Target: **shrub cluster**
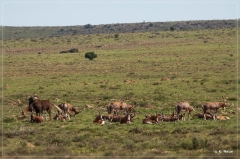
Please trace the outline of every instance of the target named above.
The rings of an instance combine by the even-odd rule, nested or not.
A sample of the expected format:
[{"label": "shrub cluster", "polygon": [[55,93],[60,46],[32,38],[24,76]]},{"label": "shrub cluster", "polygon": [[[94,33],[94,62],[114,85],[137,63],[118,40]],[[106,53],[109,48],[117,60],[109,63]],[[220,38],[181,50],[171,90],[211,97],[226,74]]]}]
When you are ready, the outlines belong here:
[{"label": "shrub cluster", "polygon": [[78,52],[78,48],[73,48],[69,50],[62,51],[59,53],[73,53]]}]

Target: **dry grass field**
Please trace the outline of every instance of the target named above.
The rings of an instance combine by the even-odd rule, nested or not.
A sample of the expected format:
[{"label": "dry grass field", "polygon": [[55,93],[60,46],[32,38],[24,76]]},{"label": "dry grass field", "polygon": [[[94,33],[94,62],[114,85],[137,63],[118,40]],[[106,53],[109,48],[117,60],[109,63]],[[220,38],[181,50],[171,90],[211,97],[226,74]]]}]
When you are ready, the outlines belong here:
[{"label": "dry grass field", "polygon": [[[57,37],[31,38],[4,41],[3,64],[3,84],[2,129],[2,156],[16,156],[23,157],[28,156],[55,157],[108,157],[117,158],[134,156],[144,158],[165,156],[166,157],[196,156],[200,157],[236,157],[238,152],[238,102],[237,86],[240,82],[237,76],[238,65],[237,44],[237,29],[219,29],[209,30],[205,29],[192,31],[167,31],[135,33],[103,34],[78,35]],[[202,112],[201,104],[211,101],[221,102],[224,98],[229,106],[224,110],[218,110],[218,114],[228,116],[229,120],[217,121],[194,118],[190,120],[175,122],[161,122],[151,125],[141,124],[145,114],[163,113],[170,115],[174,110],[174,106],[177,102],[186,100],[196,109],[191,115]],[[68,102],[81,111],[78,115],[65,122],[55,121],[45,121],[39,124],[29,122],[30,112],[25,120],[16,120],[28,104],[27,96],[37,95],[42,99],[48,99],[57,104],[56,98],[60,99],[60,102]],[[107,116],[106,105],[111,102],[124,100],[129,104],[134,105],[135,118],[131,124],[107,123],[101,126],[92,123],[98,111]],[[85,52],[93,51],[97,54],[97,58],[90,60],[84,58]],[[78,53],[59,53],[72,48],[78,48]],[[54,107],[52,115],[57,111]]]}]

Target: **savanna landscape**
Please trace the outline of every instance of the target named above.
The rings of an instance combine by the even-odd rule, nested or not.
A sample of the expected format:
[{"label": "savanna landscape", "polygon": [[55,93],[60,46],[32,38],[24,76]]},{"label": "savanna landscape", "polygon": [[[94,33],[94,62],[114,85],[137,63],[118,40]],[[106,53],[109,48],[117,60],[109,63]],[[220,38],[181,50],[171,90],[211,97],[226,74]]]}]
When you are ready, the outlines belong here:
[{"label": "savanna landscape", "polygon": [[[195,23],[187,23],[191,28],[181,28],[176,22],[172,28],[168,22],[164,29],[138,30],[138,26],[123,32],[114,29],[110,32],[100,32],[98,27],[80,26],[88,32],[92,29],[99,32],[84,33],[78,32],[62,34],[65,28],[57,28],[60,32],[51,27],[43,28],[41,34],[31,34],[38,31],[29,32],[23,27],[3,28],[2,51],[2,71],[3,81],[2,88],[3,92],[2,101],[2,129],[1,134],[2,138],[1,151],[3,157],[35,157],[40,156],[41,158],[54,157],[58,158],[63,157],[73,158],[80,157],[109,157],[113,158],[130,157],[148,158],[167,157],[192,157],[207,158],[218,157],[222,158],[229,157],[238,157],[238,143],[239,139],[238,128],[238,85],[240,81],[238,77],[238,64],[239,58],[238,54],[237,39],[238,27],[234,26],[225,26],[220,24],[234,24],[233,21],[220,21],[218,26],[214,20],[214,27],[210,27],[212,23],[207,21],[205,27],[197,28]],[[28,107],[28,97],[36,95],[41,99],[48,99],[57,105],[63,102],[70,103],[81,112],[67,121],[47,120],[41,123],[30,123],[30,111],[27,118],[18,121],[17,117],[22,115],[21,111]],[[106,108],[109,102],[122,101],[134,106],[134,119],[130,124],[108,123],[101,125],[92,123],[99,111],[104,115],[108,114]],[[188,101],[195,110],[190,114],[190,120],[170,122],[160,121],[156,124],[141,124],[146,114],[163,113],[169,116],[175,109],[175,104],[181,101]],[[227,102],[226,110],[219,109],[217,114],[227,116],[229,120],[204,120],[192,115],[202,112],[202,104],[209,102],[223,102]],[[92,60],[85,58],[85,52],[94,52],[98,56]],[[67,51],[77,47],[77,52],[72,53]],[[52,117],[58,111],[53,106]],[[145,24],[150,28],[157,24]],[[124,24],[115,26],[124,28]],[[50,36],[46,36],[49,32],[54,33]]]}]

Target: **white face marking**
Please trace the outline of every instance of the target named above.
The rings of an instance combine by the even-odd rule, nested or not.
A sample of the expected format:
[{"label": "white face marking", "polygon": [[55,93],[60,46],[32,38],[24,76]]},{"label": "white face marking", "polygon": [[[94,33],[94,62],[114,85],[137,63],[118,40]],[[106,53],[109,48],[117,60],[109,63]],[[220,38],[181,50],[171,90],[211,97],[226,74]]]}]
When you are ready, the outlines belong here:
[{"label": "white face marking", "polygon": [[128,113],[128,121],[130,121],[130,115]]}]

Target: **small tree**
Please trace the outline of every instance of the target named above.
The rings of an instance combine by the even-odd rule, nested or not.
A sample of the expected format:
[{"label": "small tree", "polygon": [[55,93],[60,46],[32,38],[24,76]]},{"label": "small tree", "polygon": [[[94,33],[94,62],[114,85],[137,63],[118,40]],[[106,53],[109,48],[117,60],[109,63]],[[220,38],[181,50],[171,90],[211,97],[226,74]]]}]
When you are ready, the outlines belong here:
[{"label": "small tree", "polygon": [[85,53],[85,58],[89,58],[87,59],[92,60],[97,57],[97,53],[96,55],[93,51],[91,52],[89,52]]},{"label": "small tree", "polygon": [[172,25],[170,28],[170,31],[174,31],[175,29],[174,25],[173,27]]},{"label": "small tree", "polygon": [[91,24],[87,24],[83,26],[85,27],[83,28],[88,29],[92,27]]},{"label": "small tree", "polygon": [[155,24],[151,23],[150,22],[149,27],[151,27]]},{"label": "small tree", "polygon": [[114,36],[115,38],[119,38],[119,34],[115,34]]}]

